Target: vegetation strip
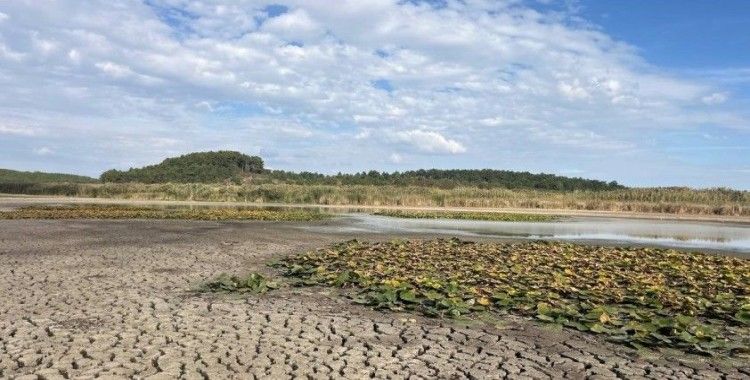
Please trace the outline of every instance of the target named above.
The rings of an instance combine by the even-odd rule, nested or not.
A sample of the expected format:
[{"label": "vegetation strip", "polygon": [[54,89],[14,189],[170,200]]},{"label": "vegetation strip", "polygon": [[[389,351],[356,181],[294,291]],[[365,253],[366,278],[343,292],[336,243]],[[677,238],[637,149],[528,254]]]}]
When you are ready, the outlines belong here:
[{"label": "vegetation strip", "polygon": [[509,243],[480,243],[441,239],[428,241],[397,241],[371,243],[354,240],[285,259],[278,264],[287,276],[295,278],[299,285],[322,285],[357,288],[355,301],[381,309],[418,311],[431,316],[459,316],[478,311],[508,312],[604,336],[611,340],[633,346],[669,347],[706,355],[718,354],[745,357],[750,353],[750,260],[664,249],[597,247],[553,242]]},{"label": "vegetation strip", "polygon": [[226,207],[216,208],[166,208],[111,205],[74,205],[72,206],[29,206],[10,211],[0,212],[0,219],[178,219],[201,220],[252,220],[275,221],[309,221],[327,218],[329,215],[316,211],[299,209],[291,210],[275,210],[230,208]]},{"label": "vegetation strip", "polygon": [[529,214],[511,213],[489,212],[455,211],[423,211],[401,210],[386,210],[375,212],[374,215],[403,218],[424,219],[450,219],[471,220],[494,221],[521,222],[547,222],[559,219],[558,216],[538,214]]},{"label": "vegetation strip", "polygon": [[420,186],[322,185],[308,184],[263,183],[255,177],[252,182],[240,185],[230,184],[171,183],[157,184],[126,183],[88,184],[60,183],[0,183],[0,193],[38,195],[68,196],[113,199],[186,201],[222,201],[268,203],[335,205],[356,206],[363,205],[382,206],[482,208],[555,209],[673,214],[682,215],[750,216],[750,191],[735,191],[723,189],[696,190],[680,188],[657,188],[566,192],[495,188],[461,187],[446,189]]}]

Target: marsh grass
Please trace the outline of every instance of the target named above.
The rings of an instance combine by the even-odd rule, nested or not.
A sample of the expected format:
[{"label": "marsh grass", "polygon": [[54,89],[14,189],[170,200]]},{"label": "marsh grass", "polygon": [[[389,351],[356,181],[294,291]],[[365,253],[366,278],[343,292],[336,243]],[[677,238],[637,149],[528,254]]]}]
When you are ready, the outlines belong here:
[{"label": "marsh grass", "polygon": [[605,337],[610,340],[635,347],[666,347],[699,354],[747,357],[750,352],[750,260],[728,257],[663,249],[601,247],[552,242],[506,243],[481,243],[439,239],[427,241],[362,242],[354,240],[288,258],[279,264],[286,276],[296,279],[298,285],[322,285],[355,289],[354,301],[380,309],[411,310],[435,317],[456,317],[480,312],[511,313]]},{"label": "marsh grass", "polygon": [[114,205],[71,205],[69,206],[29,206],[9,211],[0,212],[0,219],[176,219],[199,220],[250,220],[273,221],[309,221],[327,218],[329,215],[313,210],[277,210],[232,208],[228,207],[212,208],[167,208]]},{"label": "marsh grass", "polygon": [[369,206],[450,207],[475,208],[514,208],[619,211],[649,213],[702,215],[750,216],[750,192],[721,189],[651,188],[604,191],[577,191],[571,192],[524,190],[513,190],[498,188],[459,187],[444,189],[432,187],[383,185],[379,186],[355,185],[304,185],[271,183],[263,184],[141,184],[137,183],[75,184],[56,183],[38,184],[0,184],[0,193],[73,196],[82,197],[144,200],[266,202],[270,203]]},{"label": "marsh grass", "polygon": [[373,213],[375,215],[391,217],[415,219],[447,219],[470,220],[493,221],[518,222],[548,222],[556,220],[560,218],[552,215],[534,214],[508,213],[490,212],[449,211],[423,211],[401,210],[386,210]]}]

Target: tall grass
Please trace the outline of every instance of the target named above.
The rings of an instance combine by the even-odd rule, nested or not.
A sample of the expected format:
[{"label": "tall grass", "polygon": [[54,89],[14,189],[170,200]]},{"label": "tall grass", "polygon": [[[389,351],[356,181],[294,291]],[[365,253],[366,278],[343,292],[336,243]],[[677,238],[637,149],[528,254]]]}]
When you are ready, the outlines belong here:
[{"label": "tall grass", "polygon": [[585,191],[567,192],[499,189],[483,189],[475,187],[462,187],[447,189],[413,186],[380,186],[352,185],[348,186],[277,184],[242,185],[222,184],[149,184],[129,183],[119,184],[110,183],[106,184],[0,184],[0,193],[39,195],[51,195],[146,200],[176,200],[296,203],[330,205],[348,205],[449,207],[514,208],[619,211],[677,214],[750,216],[750,192],[722,189],[650,188],[603,191]]}]

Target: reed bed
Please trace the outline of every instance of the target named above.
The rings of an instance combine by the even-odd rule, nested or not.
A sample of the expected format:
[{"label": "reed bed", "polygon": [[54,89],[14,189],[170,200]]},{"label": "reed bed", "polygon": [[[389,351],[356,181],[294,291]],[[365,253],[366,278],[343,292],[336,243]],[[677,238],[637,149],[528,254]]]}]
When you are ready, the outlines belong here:
[{"label": "reed bed", "polygon": [[557,209],[578,210],[619,211],[649,213],[700,215],[750,216],[750,192],[723,189],[653,188],[626,189],[607,191],[582,191],[568,192],[502,189],[498,188],[459,187],[448,189],[415,186],[319,185],[275,184],[151,184],[129,183],[85,184],[49,183],[45,184],[0,184],[0,193],[39,195],[52,195],[140,200],[217,201],[316,204],[322,205],[440,207]]}]

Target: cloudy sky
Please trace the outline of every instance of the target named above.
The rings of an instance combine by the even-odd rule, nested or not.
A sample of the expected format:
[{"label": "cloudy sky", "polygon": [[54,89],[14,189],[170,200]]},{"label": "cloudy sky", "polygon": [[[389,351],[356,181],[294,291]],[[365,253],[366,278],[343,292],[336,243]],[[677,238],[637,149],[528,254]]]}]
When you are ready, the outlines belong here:
[{"label": "cloudy sky", "polygon": [[62,171],[98,176],[103,170],[143,165],[190,151],[228,149],[261,155],[272,168],[336,173],[373,169],[390,171],[417,168],[492,168],[547,172],[617,181],[630,185],[728,186],[750,190],[750,1],[676,0],[653,1],[475,0],[415,1],[392,0],[288,1],[93,0],[89,1],[0,0],[0,167],[28,170]]}]

